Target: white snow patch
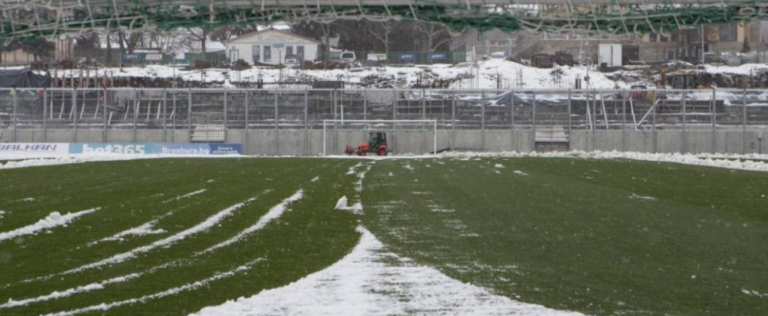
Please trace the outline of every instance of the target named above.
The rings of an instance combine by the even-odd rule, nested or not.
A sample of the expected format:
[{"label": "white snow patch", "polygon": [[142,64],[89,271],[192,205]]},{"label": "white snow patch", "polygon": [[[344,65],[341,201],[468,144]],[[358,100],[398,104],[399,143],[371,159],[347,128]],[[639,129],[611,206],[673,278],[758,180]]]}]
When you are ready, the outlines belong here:
[{"label": "white snow patch", "polygon": [[27,202],[31,202],[35,201],[35,198],[29,197],[27,198],[22,199],[19,201]]},{"label": "white snow patch", "polygon": [[201,194],[207,191],[207,189],[201,189],[196,191],[195,191],[182,195],[177,196],[171,199],[164,201],[163,202],[163,203],[167,203],[183,199],[191,197],[197,195]]},{"label": "white snow patch", "polygon": [[65,215],[62,215],[58,212],[53,212],[36,223],[31,225],[26,226],[7,232],[0,233],[0,241],[15,238],[20,236],[38,233],[38,232],[59,226],[65,226],[74,220],[80,217],[97,211],[102,208],[98,207],[73,213],[69,213]]},{"label": "white snow patch", "polygon": [[745,289],[741,289],[742,293],[749,296],[753,296],[763,298],[768,298],[768,294],[764,294],[757,291]]},{"label": "white snow patch", "polygon": [[583,315],[579,313],[549,309],[542,306],[514,301],[506,297],[494,295],[487,290],[452,279],[434,268],[417,265],[411,260],[386,251],[382,243],[365,228],[358,227],[361,237],[357,246],[344,258],[327,268],[281,288],[266,290],[254,296],[232,300],[218,306],[206,307],[190,316],[217,316],[304,315],[323,316],[434,315],[479,315],[488,316],[497,315],[568,316]]},{"label": "white snow patch", "polygon": [[349,168],[348,173],[347,171],[346,175],[354,175],[356,173],[356,169],[362,166],[362,162],[361,164],[360,162],[355,165]]},{"label": "white snow patch", "polygon": [[55,291],[49,294],[32,298],[20,300],[9,299],[7,303],[0,305],[0,309],[1,309],[19,306],[25,306],[34,303],[51,300],[59,299],[81,293],[104,289],[106,285],[110,285],[110,284],[126,282],[132,279],[138,278],[141,274],[139,272],[127,275],[118,277],[95,283],[92,283],[84,286],[80,286],[62,291]]},{"label": "white snow patch", "polygon": [[162,234],[167,232],[162,229],[154,229],[154,226],[157,224],[158,220],[153,220],[139,226],[135,227],[129,229],[118,233],[112,236],[101,239],[94,243],[102,242],[107,241],[117,241],[129,236],[140,236],[156,234]]},{"label": "white snow patch", "polygon": [[355,188],[358,193],[363,191],[363,181],[365,177],[367,172],[372,168],[372,165],[368,165],[368,167],[363,171],[359,173],[357,173],[357,177],[358,179],[355,184]]},{"label": "white snow patch", "polygon": [[498,164],[498,163],[494,165],[494,168],[502,169],[505,168],[502,164]]},{"label": "white snow patch", "polygon": [[181,286],[168,289],[164,291],[136,298],[108,303],[103,303],[82,308],[67,311],[45,314],[45,316],[68,316],[98,311],[106,311],[116,307],[141,303],[174,295],[184,292],[196,290],[218,280],[231,277],[248,270],[254,265],[263,260],[262,258],[249,262],[234,269],[226,272],[216,274],[211,277],[191,283],[185,284]]},{"label": "white snow patch", "polygon": [[389,172],[388,175],[390,177],[394,177],[394,174],[391,172]]},{"label": "white snow patch", "polygon": [[180,158],[184,157],[191,158],[206,158],[213,159],[239,157],[244,157],[240,155],[221,155],[217,156],[207,155],[174,155],[164,154],[142,155],[118,154],[83,154],[60,156],[53,156],[42,154],[32,156],[28,155],[22,156],[0,155],[0,159],[19,159],[9,161],[4,164],[0,164],[0,170],[44,166],[59,165],[81,163],[105,161],[117,161],[147,159],[172,158]]},{"label": "white snow patch", "polygon": [[[569,152],[545,152],[541,153],[533,152],[528,153],[512,152],[498,152],[494,153],[472,152],[450,152],[442,153],[440,157],[456,158],[462,160],[474,157],[507,158],[535,157],[544,158],[568,158],[591,159],[624,159],[685,164],[712,167],[756,171],[768,171],[768,164],[763,160],[768,160],[768,154],[748,154],[744,155],[730,154],[681,154],[677,153],[667,154],[661,154],[630,152],[624,152],[612,151],[608,152],[598,151],[591,152],[575,151]],[[749,159],[745,161],[733,160],[730,159]]]},{"label": "white snow patch", "polygon": [[320,178],[321,177],[317,176],[315,177],[310,181],[313,183],[317,182],[317,180],[318,182]]},{"label": "white snow patch", "polygon": [[240,208],[247,205],[256,200],[259,196],[255,196],[245,201],[228,207],[207,218],[207,219],[190,228],[161,240],[156,241],[148,245],[136,248],[124,253],[117,254],[109,258],[65,271],[61,274],[71,274],[99,267],[106,265],[118,263],[134,258],[139,254],[148,252],[161,247],[167,247],[188,237],[202,232],[212,227],[217,224],[225,218],[231,215]]},{"label": "white snow patch", "polygon": [[520,170],[516,170],[515,169],[514,174],[525,176],[528,176],[529,174]]},{"label": "white snow patch", "polygon": [[630,199],[636,199],[648,201],[658,201],[658,199],[654,197],[648,196],[636,195],[638,194],[632,193],[634,194],[630,195]]},{"label": "white snow patch", "polygon": [[299,189],[296,193],[280,202],[280,203],[272,207],[266,214],[261,217],[257,223],[243,230],[235,236],[195,254],[196,255],[201,255],[232,244],[237,242],[249,235],[263,228],[272,221],[280,217],[287,209],[290,204],[302,199],[304,193],[303,189]]},{"label": "white snow patch", "polygon": [[363,210],[362,204],[359,202],[357,202],[351,206],[348,205],[348,200],[346,196],[342,196],[337,202],[335,209],[340,210],[353,212],[351,213],[356,214],[362,214]]},{"label": "white snow patch", "polygon": [[406,164],[404,167],[404,168],[409,170],[412,171],[415,169],[409,164]]}]

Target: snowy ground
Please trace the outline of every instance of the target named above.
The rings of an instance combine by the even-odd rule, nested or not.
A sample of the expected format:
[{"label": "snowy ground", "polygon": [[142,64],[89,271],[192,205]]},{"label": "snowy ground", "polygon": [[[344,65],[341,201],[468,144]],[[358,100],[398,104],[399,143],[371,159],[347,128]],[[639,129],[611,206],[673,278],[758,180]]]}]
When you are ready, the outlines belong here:
[{"label": "snowy ground", "polygon": [[190,316],[228,316],[315,315],[319,316],[394,315],[523,315],[529,316],[584,315],[579,313],[554,310],[537,305],[517,302],[505,297],[494,295],[484,289],[455,280],[430,267],[420,266],[409,259],[387,251],[385,246],[365,228],[358,227],[361,236],[359,244],[344,258],[328,268],[284,287],[265,291],[254,296],[229,301],[219,306],[205,308]]},{"label": "snowy ground", "polygon": [[[179,70],[169,66],[155,65],[142,67],[108,68],[100,69],[82,74],[101,77],[105,74],[111,77],[181,78],[186,81],[221,82],[256,82],[260,77],[266,83],[283,81],[290,77],[309,77],[320,80],[342,80],[358,85],[366,76],[389,76],[394,80],[401,76],[405,78],[408,85],[413,85],[420,79],[428,78],[423,74],[427,68],[440,79],[450,79],[460,77],[468,78],[454,83],[451,88],[464,88],[493,89],[497,88],[497,76],[501,76],[504,88],[513,86],[528,89],[561,89],[569,86],[578,78],[590,77],[589,88],[605,89],[622,88],[629,88],[629,84],[609,80],[604,73],[597,72],[592,68],[580,66],[568,67],[569,66],[558,67],[563,73],[553,76],[553,69],[541,69],[499,59],[478,62],[476,66],[469,63],[454,65],[440,64],[436,65],[392,66],[365,68],[357,69],[353,71],[341,69],[331,70],[305,70],[291,69],[281,75],[281,70],[256,68],[240,71],[225,69],[191,70]],[[65,70],[58,73],[60,77],[81,77],[81,70]],[[224,87],[233,87],[228,83],[224,83]],[[467,75],[476,75],[470,80]]]}]

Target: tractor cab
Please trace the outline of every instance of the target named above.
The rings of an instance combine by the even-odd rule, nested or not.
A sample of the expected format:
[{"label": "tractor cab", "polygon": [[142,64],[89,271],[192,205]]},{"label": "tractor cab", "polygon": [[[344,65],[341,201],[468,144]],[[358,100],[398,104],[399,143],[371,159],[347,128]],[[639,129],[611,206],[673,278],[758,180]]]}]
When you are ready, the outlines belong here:
[{"label": "tractor cab", "polygon": [[370,148],[375,148],[373,149],[381,148],[383,144],[384,148],[386,148],[387,142],[387,136],[385,132],[370,132],[369,143]]},{"label": "tractor cab", "polygon": [[388,150],[387,137],[386,132],[378,131],[373,131],[369,133],[369,141],[361,144],[356,148],[349,145],[346,145],[345,153],[350,155],[355,154],[361,156],[365,156],[369,154],[374,154],[380,156],[385,156],[388,154]]}]

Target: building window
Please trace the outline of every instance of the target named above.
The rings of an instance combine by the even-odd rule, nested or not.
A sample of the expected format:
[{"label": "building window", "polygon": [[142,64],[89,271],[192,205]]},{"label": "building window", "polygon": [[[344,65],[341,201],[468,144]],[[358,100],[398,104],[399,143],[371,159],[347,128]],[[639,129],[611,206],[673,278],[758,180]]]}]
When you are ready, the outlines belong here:
[{"label": "building window", "polygon": [[239,58],[239,52],[236,48],[232,48],[229,52],[229,58],[230,62],[233,62],[238,60]]},{"label": "building window", "polygon": [[304,60],[304,46],[300,45],[297,45],[296,48],[296,53],[298,57],[299,60]]},{"label": "building window", "polygon": [[253,61],[256,62],[260,62],[261,60],[261,46],[259,45],[253,45],[252,49],[252,53]]},{"label": "building window", "polygon": [[288,55],[292,55],[293,53],[293,46],[286,46],[286,56]]},{"label": "building window", "polygon": [[267,45],[265,45],[263,49],[264,49],[263,58],[264,62],[271,62],[271,46]]},{"label": "building window", "polygon": [[674,49],[667,49],[666,52],[666,60],[670,61],[671,60],[676,60],[676,50]]},{"label": "building window", "polygon": [[737,39],[737,24],[735,23],[729,23],[731,24],[726,24],[720,25],[719,30],[719,37],[720,41],[729,42],[735,42]]}]

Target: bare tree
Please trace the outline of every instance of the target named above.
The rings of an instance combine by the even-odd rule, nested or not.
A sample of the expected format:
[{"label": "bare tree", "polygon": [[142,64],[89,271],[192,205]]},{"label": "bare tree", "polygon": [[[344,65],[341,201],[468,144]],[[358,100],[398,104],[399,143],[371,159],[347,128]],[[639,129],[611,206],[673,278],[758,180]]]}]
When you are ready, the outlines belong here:
[{"label": "bare tree", "polygon": [[136,49],[139,44],[143,42],[143,33],[139,31],[132,31],[118,30],[112,34],[112,40],[116,41],[119,45],[121,53],[126,51],[132,53]]},{"label": "bare tree", "polygon": [[371,35],[375,38],[382,43],[385,49],[385,53],[389,54],[390,48],[390,36],[394,28],[394,24],[390,21],[385,21],[378,23],[374,23],[369,30]]},{"label": "bare tree", "polygon": [[435,51],[442,46],[446,44],[451,42],[452,39],[446,27],[433,23],[421,22],[417,22],[414,27],[414,28],[418,33],[423,34],[424,39],[421,43],[425,46],[421,49],[431,52]]},{"label": "bare tree", "polygon": [[203,60],[206,60],[206,56],[207,50],[206,45],[209,38],[209,34],[210,34],[212,29],[210,27],[204,26],[203,27],[193,28],[186,28],[190,37],[200,42],[201,44],[201,51],[203,56]]}]

